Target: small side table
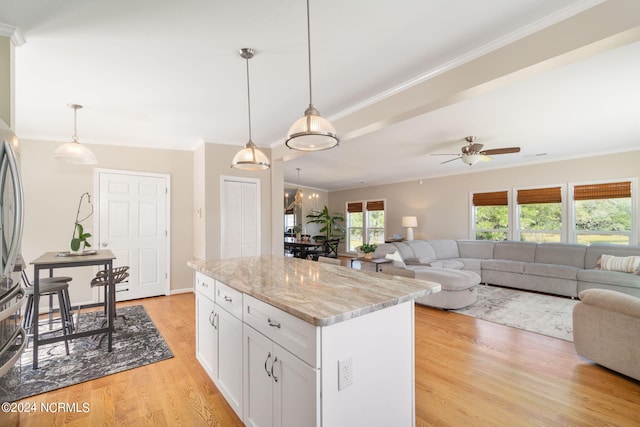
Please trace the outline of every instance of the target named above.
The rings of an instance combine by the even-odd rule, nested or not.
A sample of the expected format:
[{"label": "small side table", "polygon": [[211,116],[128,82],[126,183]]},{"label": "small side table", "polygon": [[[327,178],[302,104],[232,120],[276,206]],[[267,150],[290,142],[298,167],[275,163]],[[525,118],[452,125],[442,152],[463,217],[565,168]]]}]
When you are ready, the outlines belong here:
[{"label": "small side table", "polygon": [[383,258],[379,258],[367,259],[363,257],[357,257],[355,258],[351,258],[351,260],[350,267],[353,268],[353,262],[356,261],[363,263],[371,263],[375,265],[376,272],[380,272],[380,265],[383,264],[391,263],[392,261],[391,259]]}]

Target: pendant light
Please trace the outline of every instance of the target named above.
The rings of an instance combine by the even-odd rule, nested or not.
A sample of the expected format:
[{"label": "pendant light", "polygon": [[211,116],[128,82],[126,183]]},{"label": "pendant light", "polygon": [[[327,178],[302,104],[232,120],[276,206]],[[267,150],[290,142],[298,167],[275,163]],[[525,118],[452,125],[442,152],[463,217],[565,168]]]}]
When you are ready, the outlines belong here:
[{"label": "pendant light", "polygon": [[74,134],[71,142],[66,143],[56,149],[52,156],[55,159],[69,163],[90,165],[98,163],[95,156],[85,145],[81,145],[78,141],[77,130],[77,110],[83,108],[83,105],[73,104],[68,104],[68,106],[74,110]]},{"label": "pendant light", "polygon": [[252,140],[251,125],[250,87],[249,82],[249,61],[255,54],[255,50],[248,48],[244,48],[239,51],[241,57],[246,60],[247,89],[248,109],[249,139],[244,148],[235,155],[232,161],[231,167],[244,170],[256,171],[268,169],[270,167],[269,160],[265,154],[258,149]]},{"label": "pendant light", "polygon": [[312,101],[311,58],[310,25],[309,0],[307,0],[307,21],[308,63],[309,85],[309,107],[304,111],[304,116],[296,121],[290,128],[285,143],[289,148],[301,151],[319,151],[329,149],[335,147],[339,142],[339,138],[336,133],[335,129],[331,123],[320,115],[319,111],[314,107]]}]

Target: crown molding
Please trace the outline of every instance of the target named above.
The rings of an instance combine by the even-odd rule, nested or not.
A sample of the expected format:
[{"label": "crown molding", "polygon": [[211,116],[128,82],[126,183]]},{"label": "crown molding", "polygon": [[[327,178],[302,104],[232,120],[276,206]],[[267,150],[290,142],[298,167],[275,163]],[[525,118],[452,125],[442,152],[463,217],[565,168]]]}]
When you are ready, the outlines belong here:
[{"label": "crown molding", "polygon": [[19,47],[25,44],[25,40],[19,28],[6,24],[0,23],[0,36],[2,36],[10,38],[15,47]]}]

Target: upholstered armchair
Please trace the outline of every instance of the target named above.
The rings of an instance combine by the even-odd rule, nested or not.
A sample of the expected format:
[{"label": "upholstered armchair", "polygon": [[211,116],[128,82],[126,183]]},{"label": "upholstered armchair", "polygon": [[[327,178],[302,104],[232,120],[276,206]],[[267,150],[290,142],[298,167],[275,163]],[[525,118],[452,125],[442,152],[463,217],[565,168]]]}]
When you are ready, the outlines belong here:
[{"label": "upholstered armchair", "polygon": [[640,381],[640,298],[618,292],[605,289],[587,289],[579,293],[580,302],[574,307],[573,316],[573,331],[575,348],[578,354],[596,363]]}]

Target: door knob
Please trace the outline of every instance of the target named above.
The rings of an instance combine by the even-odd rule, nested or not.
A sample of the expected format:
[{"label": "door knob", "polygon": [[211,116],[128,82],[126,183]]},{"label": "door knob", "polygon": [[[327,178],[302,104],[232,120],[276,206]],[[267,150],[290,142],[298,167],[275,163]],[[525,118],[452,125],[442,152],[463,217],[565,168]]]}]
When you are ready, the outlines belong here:
[{"label": "door knob", "polygon": [[106,243],[102,243],[101,246],[103,247],[107,247],[108,245],[108,243],[104,242]]}]

